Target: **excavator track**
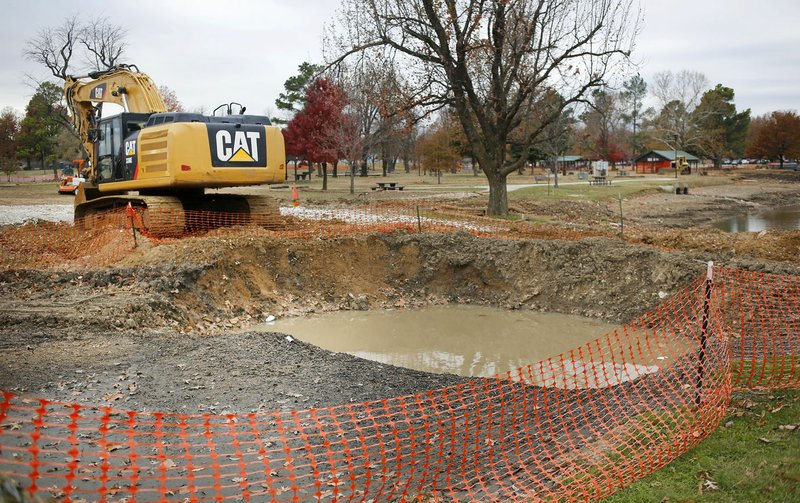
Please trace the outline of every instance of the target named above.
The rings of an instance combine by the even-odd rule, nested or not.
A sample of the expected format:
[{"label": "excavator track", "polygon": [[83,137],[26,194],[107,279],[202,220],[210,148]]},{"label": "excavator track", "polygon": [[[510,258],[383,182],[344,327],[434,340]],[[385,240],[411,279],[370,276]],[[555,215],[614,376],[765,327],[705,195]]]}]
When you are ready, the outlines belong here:
[{"label": "excavator track", "polygon": [[75,221],[78,226],[83,229],[98,227],[109,212],[130,206],[140,215],[140,231],[158,238],[169,237],[179,237],[184,234],[185,226],[185,214],[181,200],[177,197],[160,196],[115,195],[102,197],[80,203],[75,208]]},{"label": "excavator track", "polygon": [[267,229],[275,230],[282,227],[280,210],[277,202],[274,198],[266,196],[246,196],[245,198],[248,205],[251,223]]},{"label": "excavator track", "polygon": [[174,237],[180,237],[184,235],[186,224],[186,214],[182,203],[180,199],[176,197],[164,196],[140,196],[139,201],[144,202],[145,206],[138,205],[141,209],[141,218],[143,231],[157,238]]},{"label": "excavator track", "polygon": [[102,197],[79,204],[75,210],[75,221],[83,228],[94,227],[101,217],[108,211],[125,207],[130,204],[140,216],[140,230],[144,233],[156,238],[174,238],[189,234],[199,234],[216,228],[246,225],[255,225],[269,229],[281,228],[281,218],[277,201],[270,197],[227,194],[207,194],[190,196],[120,195]]}]

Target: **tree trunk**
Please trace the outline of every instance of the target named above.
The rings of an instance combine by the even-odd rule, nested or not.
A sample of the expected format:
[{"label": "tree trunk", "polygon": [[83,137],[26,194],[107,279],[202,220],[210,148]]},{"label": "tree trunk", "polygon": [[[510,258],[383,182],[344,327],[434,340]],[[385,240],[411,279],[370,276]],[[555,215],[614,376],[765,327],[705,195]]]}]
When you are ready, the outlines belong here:
[{"label": "tree trunk", "polygon": [[403,160],[404,171],[406,174],[410,173],[411,166],[410,165],[408,157],[404,157]]},{"label": "tree trunk", "polygon": [[350,173],[350,194],[353,195],[354,193],[354,186],[355,174],[356,166],[358,165],[358,161],[356,160],[352,160],[351,162]]},{"label": "tree trunk", "polygon": [[558,165],[557,157],[553,159],[553,165],[551,169],[554,175],[554,188],[558,188],[558,176],[559,172]]},{"label": "tree trunk", "polygon": [[333,178],[338,178],[338,160],[335,160],[333,163],[333,169],[332,174]]},{"label": "tree trunk", "polygon": [[323,181],[322,188],[323,191],[327,191],[327,184],[328,180],[327,173],[327,162],[322,162],[320,164],[322,172]]},{"label": "tree trunk", "polygon": [[508,202],[506,176],[487,171],[487,177],[489,184],[489,191],[488,214],[491,215],[507,215],[508,211]]},{"label": "tree trunk", "polygon": [[367,177],[368,175],[368,163],[366,156],[362,158],[360,174],[361,177]]}]

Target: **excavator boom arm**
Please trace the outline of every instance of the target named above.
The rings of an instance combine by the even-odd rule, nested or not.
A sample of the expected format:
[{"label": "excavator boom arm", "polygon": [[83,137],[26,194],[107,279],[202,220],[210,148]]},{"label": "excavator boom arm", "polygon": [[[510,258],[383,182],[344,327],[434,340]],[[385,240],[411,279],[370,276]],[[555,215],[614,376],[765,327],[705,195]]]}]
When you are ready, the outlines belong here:
[{"label": "excavator boom arm", "polygon": [[130,66],[121,65],[105,71],[92,73],[86,76],[67,76],[64,86],[64,91],[68,107],[72,117],[73,124],[79,133],[83,146],[89,157],[93,168],[97,164],[96,154],[94,150],[95,136],[103,103],[112,103],[122,106],[126,112],[151,113],[166,112],[166,108],[156,86],[150,77]]}]

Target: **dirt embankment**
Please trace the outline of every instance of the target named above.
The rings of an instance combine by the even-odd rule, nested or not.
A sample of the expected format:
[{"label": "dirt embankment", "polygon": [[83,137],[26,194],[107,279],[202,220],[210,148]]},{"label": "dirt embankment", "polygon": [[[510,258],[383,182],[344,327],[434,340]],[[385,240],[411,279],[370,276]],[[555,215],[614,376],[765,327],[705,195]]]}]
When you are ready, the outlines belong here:
[{"label": "dirt embankment", "polygon": [[[591,239],[577,242],[484,240],[460,233],[445,235],[378,235],[325,240],[280,240],[253,237],[189,239],[145,250],[112,269],[63,272],[13,271],[0,274],[0,346],[8,362],[0,368],[0,388],[54,399],[169,411],[244,411],[318,407],[410,393],[460,381],[456,376],[435,376],[391,367],[325,351],[273,334],[235,333],[269,315],[284,316],[343,309],[409,308],[438,303],[471,303],[518,309],[536,309],[586,315],[622,323],[640,315],[699,275],[706,257],[666,252],[653,247],[631,246],[614,239]],[[763,271],[799,273],[789,266],[748,264]]]}]

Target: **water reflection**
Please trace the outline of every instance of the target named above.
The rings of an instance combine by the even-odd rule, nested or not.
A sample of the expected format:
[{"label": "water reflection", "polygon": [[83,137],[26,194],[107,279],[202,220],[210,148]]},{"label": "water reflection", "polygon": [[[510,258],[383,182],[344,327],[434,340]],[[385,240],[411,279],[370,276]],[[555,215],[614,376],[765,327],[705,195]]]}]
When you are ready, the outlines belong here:
[{"label": "water reflection", "polygon": [[789,206],[781,208],[765,211],[755,212],[737,216],[715,223],[715,227],[727,232],[760,232],[764,230],[800,230],[800,206]]},{"label": "water reflection", "polygon": [[429,307],[421,310],[369,311],[364,312],[344,311],[303,318],[290,318],[259,326],[261,330],[286,333],[304,341],[332,351],[349,353],[366,359],[429,372],[450,373],[466,376],[491,377],[562,353],[594,339],[616,327],[596,320],[575,316],[527,311],[510,311],[486,307],[453,305]]}]

